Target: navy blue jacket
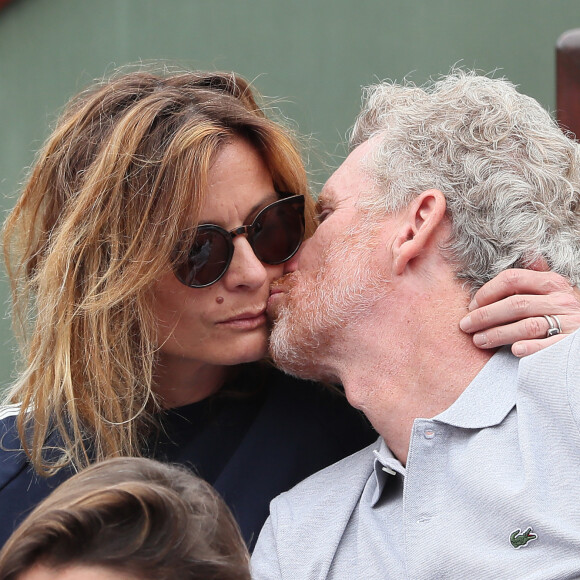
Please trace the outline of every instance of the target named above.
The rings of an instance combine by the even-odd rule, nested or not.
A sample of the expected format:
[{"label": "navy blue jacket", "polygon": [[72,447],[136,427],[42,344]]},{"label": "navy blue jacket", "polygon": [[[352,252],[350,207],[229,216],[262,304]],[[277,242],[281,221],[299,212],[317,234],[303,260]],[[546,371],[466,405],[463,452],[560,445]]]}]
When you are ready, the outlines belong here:
[{"label": "navy blue jacket", "polygon": [[[376,434],[362,416],[348,405],[346,399],[317,384],[293,379],[274,369],[265,369],[249,364],[235,382],[218,395],[200,402],[167,411],[160,419],[163,428],[152,437],[149,448],[145,454],[160,460],[187,465],[212,484],[224,498],[236,517],[248,546],[252,548],[269,511],[269,501],[308,476],[369,444],[376,439]],[[37,476],[22,452],[15,428],[16,415],[8,415],[0,420],[0,546],[5,542],[15,527],[30,510],[72,473],[65,468],[49,479]]]}]

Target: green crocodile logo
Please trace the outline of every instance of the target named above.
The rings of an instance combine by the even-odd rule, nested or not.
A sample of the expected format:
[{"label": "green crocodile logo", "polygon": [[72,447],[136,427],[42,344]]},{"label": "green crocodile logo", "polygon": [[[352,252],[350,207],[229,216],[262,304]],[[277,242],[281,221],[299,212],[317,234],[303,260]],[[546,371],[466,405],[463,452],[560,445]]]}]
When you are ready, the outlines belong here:
[{"label": "green crocodile logo", "polygon": [[536,540],[538,536],[533,532],[531,527],[528,527],[526,531],[522,533],[519,528],[510,535],[510,541],[512,545],[515,549],[525,546],[531,541]]}]

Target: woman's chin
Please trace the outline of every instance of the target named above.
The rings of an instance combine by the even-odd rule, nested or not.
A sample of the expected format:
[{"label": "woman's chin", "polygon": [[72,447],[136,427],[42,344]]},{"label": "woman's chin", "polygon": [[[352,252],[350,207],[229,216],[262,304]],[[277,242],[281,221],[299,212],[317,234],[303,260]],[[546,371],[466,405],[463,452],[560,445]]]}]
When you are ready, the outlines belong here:
[{"label": "woman's chin", "polygon": [[247,338],[244,342],[244,344],[224,346],[224,354],[225,362],[222,364],[233,365],[254,362],[258,361],[264,358],[268,355],[268,336]]}]

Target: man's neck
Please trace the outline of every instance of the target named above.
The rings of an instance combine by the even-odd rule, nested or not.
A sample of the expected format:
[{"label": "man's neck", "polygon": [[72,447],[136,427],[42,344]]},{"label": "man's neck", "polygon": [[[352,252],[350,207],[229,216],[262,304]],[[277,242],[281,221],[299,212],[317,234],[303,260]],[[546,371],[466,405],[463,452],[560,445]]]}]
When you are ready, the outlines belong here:
[{"label": "man's neck", "polygon": [[349,343],[357,346],[351,353],[346,347],[335,359],[337,374],[351,403],[364,412],[394,454],[402,463],[406,463],[413,422],[416,418],[432,418],[452,405],[494,353],[480,350],[473,345],[471,337],[461,332],[457,323],[467,311],[468,298],[456,283],[447,292],[437,292],[443,299],[411,291],[406,294],[405,309],[395,309],[392,304],[381,305],[389,315],[377,313],[354,328],[348,329]]}]

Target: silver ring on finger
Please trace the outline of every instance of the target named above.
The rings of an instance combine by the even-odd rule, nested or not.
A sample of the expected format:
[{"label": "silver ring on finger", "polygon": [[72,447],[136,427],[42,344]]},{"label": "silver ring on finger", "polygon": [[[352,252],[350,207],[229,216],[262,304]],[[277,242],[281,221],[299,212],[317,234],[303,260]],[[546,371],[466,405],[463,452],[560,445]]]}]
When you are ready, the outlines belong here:
[{"label": "silver ring on finger", "polygon": [[547,338],[558,335],[562,331],[560,322],[558,318],[554,315],[543,315],[549,325],[546,335],[546,339]]}]

